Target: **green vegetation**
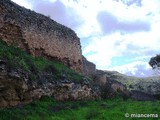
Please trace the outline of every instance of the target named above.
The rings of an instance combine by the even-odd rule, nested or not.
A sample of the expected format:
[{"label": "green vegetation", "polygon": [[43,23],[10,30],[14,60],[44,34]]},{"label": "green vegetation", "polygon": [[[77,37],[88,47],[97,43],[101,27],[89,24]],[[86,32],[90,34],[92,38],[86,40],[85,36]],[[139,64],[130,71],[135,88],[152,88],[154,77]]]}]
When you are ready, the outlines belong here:
[{"label": "green vegetation", "polygon": [[149,62],[149,64],[154,70],[156,67],[160,67],[160,54],[156,55],[156,56],[151,58]]},{"label": "green vegetation", "polygon": [[49,77],[54,80],[63,79],[62,77],[64,77],[68,80],[69,80],[73,81],[78,82],[82,81],[82,76],[74,71],[74,70],[69,69],[68,67],[56,61],[52,60],[48,60],[44,58],[38,57],[34,57],[30,55],[18,48],[16,48],[12,46],[8,46],[4,41],[0,40],[0,60],[3,60],[7,62],[8,66],[8,67],[16,69],[22,70],[29,74],[31,79],[33,79],[33,80],[37,78],[38,74],[43,74],[46,72],[48,76]]},{"label": "green vegetation", "polygon": [[[149,102],[149,101],[144,102],[140,101],[134,101],[129,99],[125,101],[121,99],[104,100],[94,101],[76,101],[58,102],[49,97],[45,97],[40,100],[35,101],[32,103],[25,106],[19,106],[15,108],[1,109],[0,110],[0,120],[123,120],[127,118],[125,118],[125,113],[134,114],[159,114],[160,108],[160,101]],[[139,118],[142,120],[158,120],[158,118]],[[130,117],[126,119],[128,119],[132,119],[130,118]],[[131,118],[133,119],[137,119],[135,118]]]},{"label": "green vegetation", "polygon": [[149,62],[149,65],[153,68],[151,69],[156,70],[157,73],[160,74],[160,54],[156,55],[156,56],[151,58]]}]

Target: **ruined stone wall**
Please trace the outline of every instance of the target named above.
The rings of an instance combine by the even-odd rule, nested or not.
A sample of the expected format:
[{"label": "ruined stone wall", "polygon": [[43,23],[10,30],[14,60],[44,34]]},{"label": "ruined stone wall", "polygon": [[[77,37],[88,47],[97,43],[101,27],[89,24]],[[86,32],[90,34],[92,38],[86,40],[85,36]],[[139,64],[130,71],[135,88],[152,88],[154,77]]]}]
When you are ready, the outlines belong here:
[{"label": "ruined stone wall", "polygon": [[95,73],[96,75],[96,65],[93,63],[89,61],[83,56],[82,56],[83,70],[83,74],[87,76],[92,77]]},{"label": "ruined stone wall", "polygon": [[50,18],[19,6],[9,0],[0,0],[0,39],[2,39],[8,43],[9,45],[13,45],[18,47],[22,49],[35,56],[40,56],[55,59],[63,63],[78,72],[82,72],[82,58],[80,42],[79,38],[77,36],[74,31],[50,19]]}]

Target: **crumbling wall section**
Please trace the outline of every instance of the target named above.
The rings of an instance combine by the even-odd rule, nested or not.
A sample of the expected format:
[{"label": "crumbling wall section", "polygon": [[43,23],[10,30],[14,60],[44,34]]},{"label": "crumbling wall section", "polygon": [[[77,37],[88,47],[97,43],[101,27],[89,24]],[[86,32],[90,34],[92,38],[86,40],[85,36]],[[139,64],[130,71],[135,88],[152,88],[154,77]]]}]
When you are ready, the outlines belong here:
[{"label": "crumbling wall section", "polygon": [[92,77],[96,74],[96,65],[93,63],[89,61],[83,56],[82,55],[83,69],[83,74],[87,76]]},{"label": "crumbling wall section", "polygon": [[13,45],[22,49],[31,54],[35,56],[40,56],[58,60],[59,61],[78,72],[82,72],[82,55],[81,50],[80,41],[75,32],[69,28],[66,27],[43,15],[36,13],[33,11],[21,7],[9,0],[1,0],[0,3],[0,39],[2,39],[8,43],[9,45]]}]

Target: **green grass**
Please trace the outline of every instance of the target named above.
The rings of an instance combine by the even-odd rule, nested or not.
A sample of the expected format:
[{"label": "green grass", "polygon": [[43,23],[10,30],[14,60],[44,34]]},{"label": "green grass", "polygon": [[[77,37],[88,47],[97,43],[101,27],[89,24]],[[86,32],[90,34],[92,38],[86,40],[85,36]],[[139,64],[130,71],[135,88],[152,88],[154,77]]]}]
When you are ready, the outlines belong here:
[{"label": "green grass", "polygon": [[40,74],[45,72],[50,73],[50,77],[54,78],[53,79],[53,80],[57,80],[60,79],[65,76],[67,80],[75,81],[79,82],[82,81],[82,76],[74,71],[74,70],[69,69],[68,67],[58,62],[53,60],[49,60],[41,57],[34,57],[30,55],[18,48],[16,48],[12,46],[8,46],[4,41],[0,40],[0,60],[4,60],[7,61],[8,67],[12,68],[13,69],[19,69],[25,71],[25,72],[30,74],[30,78],[33,79],[33,80],[37,78],[36,74]]},{"label": "green grass", "polygon": [[[58,102],[49,97],[45,97],[40,100],[35,101],[32,103],[25,106],[20,106],[16,108],[10,108],[0,109],[0,120],[112,120],[139,119],[137,118],[125,118],[125,113],[134,114],[138,113],[139,114],[159,114],[160,116],[159,110],[160,112],[160,101],[156,101],[152,102],[146,101],[147,102],[128,100],[124,101],[121,99],[104,100],[94,101],[74,101],[62,102]],[[142,120],[158,120],[158,118],[139,118]]]}]

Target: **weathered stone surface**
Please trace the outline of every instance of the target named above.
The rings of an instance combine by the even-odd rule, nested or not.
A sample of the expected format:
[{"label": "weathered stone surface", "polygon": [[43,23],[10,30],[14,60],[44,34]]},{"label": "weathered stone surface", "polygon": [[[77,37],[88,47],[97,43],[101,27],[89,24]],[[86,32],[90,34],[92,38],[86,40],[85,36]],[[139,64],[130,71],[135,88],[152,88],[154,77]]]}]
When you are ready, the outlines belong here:
[{"label": "weathered stone surface", "polygon": [[57,80],[55,81],[48,79],[43,78],[44,74],[46,77],[46,73],[43,73],[39,74],[39,78],[42,78],[33,80],[29,78],[29,73],[24,72],[21,70],[14,69],[9,67],[5,62],[1,60],[0,63],[0,108],[3,107],[7,107],[16,106],[16,105],[29,103],[36,99],[39,99],[44,96],[52,96],[57,100],[61,101],[70,100],[91,100],[98,99],[100,98],[100,94],[91,86],[86,84],[88,82],[83,81],[82,83],[78,83],[64,80]]},{"label": "weathered stone surface", "polygon": [[116,81],[109,76],[108,75],[105,71],[99,70],[97,70],[96,73],[95,78],[96,76],[95,81],[95,82],[101,86],[104,86],[106,84],[110,84],[112,89],[116,91],[119,90],[123,91],[126,90],[126,87],[122,84],[120,82]]},{"label": "weathered stone surface", "polygon": [[58,61],[62,62],[66,65],[75,70],[78,72],[82,72],[82,59],[80,41],[79,39],[73,30],[62,25],[61,25],[54,21],[50,19],[50,18],[19,6],[9,0],[0,0],[0,39],[6,41],[9,45],[13,45],[23,49],[24,50],[31,54],[35,56],[40,56],[58,60]]},{"label": "weathered stone surface", "polygon": [[126,86],[125,86],[121,83],[113,79],[111,79],[113,78],[109,76],[108,72],[107,72],[100,70],[96,70],[96,73],[94,77],[94,82],[99,85],[101,86],[102,90],[102,95],[103,93],[102,97],[104,96],[108,98],[113,97],[117,95],[122,95],[122,97],[128,97],[130,96],[130,92],[127,90]]},{"label": "weathered stone surface", "polygon": [[92,77],[96,72],[96,65],[93,63],[89,61],[83,56],[82,56],[83,70],[83,74],[87,76]]},{"label": "weathered stone surface", "polygon": [[69,99],[70,100],[93,100],[94,98],[92,95],[92,89],[85,85],[77,84],[79,85],[77,85],[73,83],[68,84],[68,83],[66,84],[62,84],[62,86],[57,88],[56,93],[55,92],[54,96],[56,99],[57,100],[64,101]]}]

